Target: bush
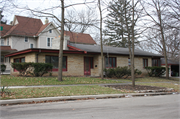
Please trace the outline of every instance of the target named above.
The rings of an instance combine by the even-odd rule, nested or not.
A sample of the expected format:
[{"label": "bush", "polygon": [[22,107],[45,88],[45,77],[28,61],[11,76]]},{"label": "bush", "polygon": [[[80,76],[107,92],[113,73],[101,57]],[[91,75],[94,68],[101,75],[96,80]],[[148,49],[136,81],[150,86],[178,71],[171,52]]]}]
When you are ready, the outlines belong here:
[{"label": "bush", "polygon": [[[114,77],[119,78],[124,78],[122,77],[126,78],[131,75],[131,69],[127,66],[123,66],[125,67],[120,67],[108,69],[104,69],[105,73],[106,76],[110,78]],[[140,70],[136,69],[135,70],[134,74],[135,72],[135,74],[140,75],[142,72]]]},{"label": "bush", "polygon": [[41,77],[45,74],[49,72],[47,71],[52,71],[53,66],[51,65],[53,64],[45,63],[33,63],[32,66],[34,68],[33,72],[33,76],[38,76],[36,77],[41,76]]},{"label": "bush", "polygon": [[145,68],[147,71],[149,76],[151,77],[156,76],[154,77],[159,77],[165,74],[166,68],[164,67],[160,67],[154,66],[152,67],[145,67]]},{"label": "bush", "polygon": [[13,63],[11,64],[12,68],[17,69],[15,70],[19,71],[20,75],[22,76],[26,76],[30,74],[31,75],[36,76],[38,76],[36,77],[41,76],[41,77],[45,74],[49,72],[47,71],[51,71],[53,67],[52,64],[46,63],[36,63],[28,62],[30,63],[23,62],[25,63]]},{"label": "bush", "polygon": [[27,63],[26,62],[22,63],[11,63],[11,67],[15,69],[19,72],[21,76],[27,76],[28,75],[27,70],[29,68],[33,65],[32,64],[31,62]]},{"label": "bush", "polygon": [[6,67],[6,65],[2,64],[1,67],[1,71],[2,75],[4,71],[5,73]]}]

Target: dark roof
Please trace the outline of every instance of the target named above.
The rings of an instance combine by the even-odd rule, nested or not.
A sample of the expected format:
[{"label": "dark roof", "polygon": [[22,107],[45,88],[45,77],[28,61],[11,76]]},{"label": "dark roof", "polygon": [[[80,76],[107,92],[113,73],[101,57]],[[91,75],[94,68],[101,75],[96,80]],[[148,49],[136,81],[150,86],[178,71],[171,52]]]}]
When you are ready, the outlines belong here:
[{"label": "dark roof", "polygon": [[[179,62],[177,61],[168,60],[168,65],[179,65]],[[163,58],[161,58],[161,65],[165,65],[165,59]]]},{"label": "dark roof", "polygon": [[[101,46],[99,45],[92,45],[82,44],[78,44],[70,43],[69,45],[77,48],[83,50],[81,51],[86,51],[88,53],[100,53],[101,51]],[[127,48],[114,47],[110,46],[103,46],[103,53],[113,54],[128,55],[129,55],[129,49]],[[136,49],[135,50],[134,54],[137,56],[148,56],[159,57],[163,57],[162,55],[158,54],[156,54],[140,50]]]},{"label": "dark roof", "polygon": [[2,37],[4,36],[11,35],[26,36],[31,37],[36,36],[44,30],[44,28],[46,28],[49,24],[50,23],[43,25],[43,24],[41,20],[40,19],[30,18],[28,17],[18,16],[16,14],[15,18],[16,18],[18,22],[19,23],[13,26],[11,25],[7,25],[3,24],[0,26],[3,26],[3,31],[1,31],[1,35]]},{"label": "dark roof", "polygon": [[15,49],[11,49],[11,47],[9,46],[0,46],[2,52],[3,51],[18,51]]},{"label": "dark roof", "polygon": [[70,36],[70,42],[76,43],[89,44],[96,44],[96,43],[93,39],[89,34],[82,33],[78,33],[67,31],[65,31],[64,34],[68,36]]},{"label": "dark roof", "polygon": [[[8,25],[4,24],[0,25],[3,26],[3,31],[1,31],[1,37],[4,37],[8,35],[13,35],[24,36],[31,37],[38,36],[50,23],[45,24],[43,25],[42,21],[39,19],[26,17],[20,16],[15,15],[16,20],[17,18],[18,24],[11,26],[13,25]],[[96,43],[93,39],[89,34],[82,33],[78,33],[67,31],[64,32],[65,35],[70,36],[70,42],[76,43],[89,44],[96,44]]]},{"label": "dark roof", "polygon": [[3,29],[0,33],[1,37],[5,35],[13,26],[5,24],[1,24],[1,25],[3,28]]}]

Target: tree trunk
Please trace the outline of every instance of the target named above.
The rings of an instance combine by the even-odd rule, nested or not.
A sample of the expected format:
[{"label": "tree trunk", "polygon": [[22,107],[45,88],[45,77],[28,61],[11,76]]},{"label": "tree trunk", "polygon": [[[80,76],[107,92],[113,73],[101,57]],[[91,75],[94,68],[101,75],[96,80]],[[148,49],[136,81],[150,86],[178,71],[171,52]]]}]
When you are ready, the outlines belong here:
[{"label": "tree trunk", "polygon": [[98,0],[99,5],[100,19],[100,35],[101,49],[101,78],[103,81],[103,50],[102,37],[102,16],[101,5],[100,0]]},{"label": "tree trunk", "polygon": [[61,11],[62,9],[61,20],[61,29],[60,44],[59,59],[58,74],[58,79],[59,81],[63,81],[62,78],[62,68],[63,54],[63,48],[64,34],[64,0],[61,0],[61,4],[62,6]]},{"label": "tree trunk", "polygon": [[133,10],[132,13],[133,11],[132,20],[132,50],[131,53],[132,51],[131,62],[131,74],[132,86],[134,87],[135,86],[135,82],[134,71],[134,0],[132,0],[132,6]]}]

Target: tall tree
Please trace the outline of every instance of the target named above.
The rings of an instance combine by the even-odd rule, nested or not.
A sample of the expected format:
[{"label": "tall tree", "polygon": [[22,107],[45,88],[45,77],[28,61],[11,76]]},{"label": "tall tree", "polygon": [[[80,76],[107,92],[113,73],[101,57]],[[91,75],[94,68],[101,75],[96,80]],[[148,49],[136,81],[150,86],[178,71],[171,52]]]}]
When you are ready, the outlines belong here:
[{"label": "tall tree", "polygon": [[98,5],[100,16],[100,37],[101,51],[101,78],[103,81],[103,50],[102,37],[102,15],[101,2],[102,1],[98,0]]},{"label": "tall tree", "polygon": [[159,38],[161,38],[162,45],[164,58],[165,58],[166,74],[166,78],[169,78],[169,72],[167,58],[166,42],[165,39],[165,29],[166,23],[164,19],[163,14],[165,14],[165,13],[167,6],[164,1],[158,0],[153,0],[149,1],[144,1],[145,5],[150,6],[151,6],[151,11],[146,9],[144,5],[142,5],[145,13],[150,19],[151,21],[151,23],[153,27],[148,27],[151,29],[156,29],[157,33],[158,31]]},{"label": "tall tree", "polygon": [[[132,18],[131,20],[132,13],[129,12],[125,13],[125,10],[128,11],[131,9],[131,6],[129,1],[125,0],[112,0],[114,1],[110,2],[108,9],[109,12],[107,16],[107,19],[105,20],[106,28],[104,31],[105,36],[107,36],[107,37],[104,42],[105,44],[110,45],[117,47],[128,47],[128,30],[130,29],[125,28],[126,26],[126,19],[128,24],[132,24],[131,23]],[[125,18],[126,17],[128,18]]]}]

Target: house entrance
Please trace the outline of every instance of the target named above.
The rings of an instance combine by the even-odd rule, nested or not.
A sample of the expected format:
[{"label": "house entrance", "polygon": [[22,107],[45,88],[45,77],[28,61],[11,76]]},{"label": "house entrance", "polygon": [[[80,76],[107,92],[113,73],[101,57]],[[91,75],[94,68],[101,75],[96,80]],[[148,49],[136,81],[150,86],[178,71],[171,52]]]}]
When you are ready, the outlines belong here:
[{"label": "house entrance", "polygon": [[91,68],[93,68],[93,57],[84,57],[84,75],[91,75]]}]

